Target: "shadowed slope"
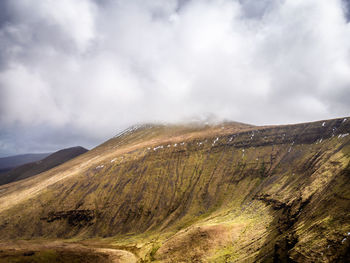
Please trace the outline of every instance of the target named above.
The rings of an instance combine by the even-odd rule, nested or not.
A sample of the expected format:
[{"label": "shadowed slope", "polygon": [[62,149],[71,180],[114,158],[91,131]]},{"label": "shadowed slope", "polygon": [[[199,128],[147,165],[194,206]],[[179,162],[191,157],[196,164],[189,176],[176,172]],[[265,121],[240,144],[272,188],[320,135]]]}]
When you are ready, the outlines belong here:
[{"label": "shadowed slope", "polygon": [[38,154],[26,154],[13,156],[5,157],[0,158],[0,174],[8,171],[16,167],[27,163],[34,162],[41,160],[50,155],[52,153],[40,153]]}]

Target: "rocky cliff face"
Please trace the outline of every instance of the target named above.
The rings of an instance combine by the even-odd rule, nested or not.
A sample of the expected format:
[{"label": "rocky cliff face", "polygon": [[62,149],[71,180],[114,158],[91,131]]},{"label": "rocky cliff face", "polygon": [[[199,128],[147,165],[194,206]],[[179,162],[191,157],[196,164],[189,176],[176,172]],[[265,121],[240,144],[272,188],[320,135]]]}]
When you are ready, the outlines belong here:
[{"label": "rocky cliff face", "polygon": [[91,237],[106,238],[113,237],[113,242],[132,247],[135,254],[144,261],[157,260],[163,262],[229,262],[238,261],[295,262],[341,261],[349,257],[350,237],[350,121],[345,118],[318,122],[293,125],[258,127],[234,123],[226,123],[218,125],[174,126],[150,126],[135,127],[112,139],[81,157],[31,180],[8,187],[0,187],[0,233],[3,238],[87,238]]}]

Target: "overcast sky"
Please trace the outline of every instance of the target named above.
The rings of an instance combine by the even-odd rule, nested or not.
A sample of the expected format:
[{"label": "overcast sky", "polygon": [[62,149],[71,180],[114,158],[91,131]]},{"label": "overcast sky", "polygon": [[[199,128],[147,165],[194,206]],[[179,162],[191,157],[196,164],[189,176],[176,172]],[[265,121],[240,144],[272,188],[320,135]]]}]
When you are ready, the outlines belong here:
[{"label": "overcast sky", "polygon": [[338,0],[124,0],[0,0],[0,156],[29,152],[53,151],[64,147],[78,145],[92,147],[102,142],[128,126],[137,123],[159,121],[174,122],[213,115],[220,119],[226,119],[255,124],[276,124],[302,122],[350,115],[350,25],[346,17],[346,3]]}]

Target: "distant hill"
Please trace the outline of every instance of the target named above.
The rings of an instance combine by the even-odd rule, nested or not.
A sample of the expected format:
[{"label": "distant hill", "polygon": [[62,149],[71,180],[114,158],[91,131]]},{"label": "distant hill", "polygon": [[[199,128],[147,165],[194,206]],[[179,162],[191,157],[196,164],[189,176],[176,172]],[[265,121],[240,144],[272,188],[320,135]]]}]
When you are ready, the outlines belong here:
[{"label": "distant hill", "polygon": [[61,150],[54,153],[50,155],[46,154],[44,155],[44,159],[24,164],[17,167],[0,175],[0,185],[9,183],[27,178],[43,172],[48,170],[65,162],[88,151],[88,150],[82,147],[78,146],[79,147],[73,147]]},{"label": "distant hill", "polygon": [[52,153],[43,153],[33,154],[29,153],[31,154],[25,154],[12,156],[0,158],[0,174],[4,172],[6,172],[16,167],[27,163],[34,162],[41,160],[45,158],[51,154]]}]

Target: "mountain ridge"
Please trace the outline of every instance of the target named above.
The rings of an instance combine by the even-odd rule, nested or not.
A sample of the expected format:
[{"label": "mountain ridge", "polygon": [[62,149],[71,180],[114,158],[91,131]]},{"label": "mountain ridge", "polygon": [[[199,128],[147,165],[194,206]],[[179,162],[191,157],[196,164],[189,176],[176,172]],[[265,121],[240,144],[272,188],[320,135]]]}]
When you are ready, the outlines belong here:
[{"label": "mountain ridge", "polygon": [[343,260],[349,253],[349,242],[347,234],[350,230],[349,206],[350,140],[350,122],[348,117],[309,123],[277,126],[255,126],[233,123],[196,126],[172,125],[151,125],[128,130],[122,134],[109,140],[81,156],[32,178],[6,186],[0,186],[0,233],[3,239],[29,238],[68,239],[98,239],[106,244],[132,252],[142,262],[154,261],[163,262],[189,262],[262,261],[327,262]]}]

